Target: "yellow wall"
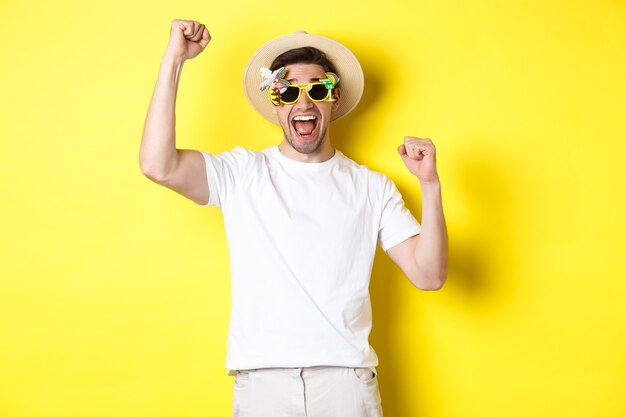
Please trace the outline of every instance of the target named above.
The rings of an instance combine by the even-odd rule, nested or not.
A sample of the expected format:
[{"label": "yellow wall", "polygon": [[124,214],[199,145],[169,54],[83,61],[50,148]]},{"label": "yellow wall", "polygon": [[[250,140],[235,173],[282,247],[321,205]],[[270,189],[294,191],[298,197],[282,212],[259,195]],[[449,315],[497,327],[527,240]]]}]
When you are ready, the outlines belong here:
[{"label": "yellow wall", "polygon": [[404,135],[431,137],[437,146],[451,250],[449,281],[440,292],[422,292],[412,287],[382,251],[378,253],[371,284],[375,321],[371,341],[380,356],[380,383],[386,417],[626,416],[626,301],[624,193],[626,140],[626,2],[618,0],[501,2],[495,1],[357,1],[286,3],[249,1],[110,1],[98,3],[63,0],[59,2],[0,2],[0,188],[2,192],[0,256],[0,416],[5,417],[104,417],[227,416],[230,412],[233,385],[224,366],[230,297],[228,255],[219,209],[199,206],[142,176],[137,153],[145,117],[173,17],[205,22],[214,38],[205,52],[184,65],[177,103],[177,146],[220,153],[237,145],[259,150],[279,142],[280,130],[256,115],[243,96],[240,77],[250,55],[266,40],[299,29],[334,37],[352,48],[365,69],[365,98],[353,115],[333,125],[332,136],[337,146],[354,159],[391,175],[419,220],[419,186],[395,153]]}]

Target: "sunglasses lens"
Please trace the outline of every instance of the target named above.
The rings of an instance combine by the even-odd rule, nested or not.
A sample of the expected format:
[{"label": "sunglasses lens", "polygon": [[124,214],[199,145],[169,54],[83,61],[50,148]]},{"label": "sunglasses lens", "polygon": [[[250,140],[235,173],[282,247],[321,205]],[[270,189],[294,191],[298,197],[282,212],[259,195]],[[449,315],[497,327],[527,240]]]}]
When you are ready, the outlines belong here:
[{"label": "sunglasses lens", "polygon": [[281,95],[281,99],[283,102],[290,103],[294,102],[297,100],[300,90],[298,87],[288,86],[286,89]]},{"label": "sunglasses lens", "polygon": [[308,91],[309,97],[314,100],[319,100],[317,101],[324,100],[327,96],[329,91],[324,85],[320,84],[315,84],[317,85],[310,86],[310,88]]}]

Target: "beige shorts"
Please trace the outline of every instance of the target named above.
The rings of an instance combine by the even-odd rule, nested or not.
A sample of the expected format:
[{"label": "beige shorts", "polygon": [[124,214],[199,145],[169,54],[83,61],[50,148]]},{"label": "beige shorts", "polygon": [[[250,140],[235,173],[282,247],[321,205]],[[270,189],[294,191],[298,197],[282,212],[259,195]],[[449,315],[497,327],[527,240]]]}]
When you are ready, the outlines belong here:
[{"label": "beige shorts", "polygon": [[363,368],[328,366],[316,366],[300,368],[267,368],[237,371],[234,381],[233,410],[233,417],[383,417],[377,374],[367,367]]}]

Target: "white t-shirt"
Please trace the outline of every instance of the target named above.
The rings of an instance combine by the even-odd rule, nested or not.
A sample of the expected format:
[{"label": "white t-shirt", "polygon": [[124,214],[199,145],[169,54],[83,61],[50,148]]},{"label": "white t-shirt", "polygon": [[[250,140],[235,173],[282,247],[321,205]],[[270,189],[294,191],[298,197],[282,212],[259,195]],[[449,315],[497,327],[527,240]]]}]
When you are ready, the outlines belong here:
[{"label": "white t-shirt", "polygon": [[235,375],[235,370],[274,367],[302,367],[324,365],[375,368],[379,359],[368,341],[372,323],[369,283],[377,241],[385,251],[420,232],[420,225],[406,207],[394,183],[385,175],[358,164],[337,150],[332,158],[320,163],[309,163],[293,160],[282,154],[276,145],[259,152],[236,147],[232,151],[215,154],[203,152],[210,195],[207,205],[215,205],[222,210],[230,256],[232,298],[226,362],[229,375]]}]

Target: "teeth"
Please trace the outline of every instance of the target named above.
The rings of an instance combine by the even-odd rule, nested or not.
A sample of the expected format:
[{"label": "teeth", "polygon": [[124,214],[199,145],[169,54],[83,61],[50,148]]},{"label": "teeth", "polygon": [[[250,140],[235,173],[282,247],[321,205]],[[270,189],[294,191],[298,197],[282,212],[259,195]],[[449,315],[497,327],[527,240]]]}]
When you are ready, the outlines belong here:
[{"label": "teeth", "polygon": [[314,120],[317,118],[314,116],[308,115],[310,116],[298,116],[294,117],[294,120],[297,121],[303,121]]}]

